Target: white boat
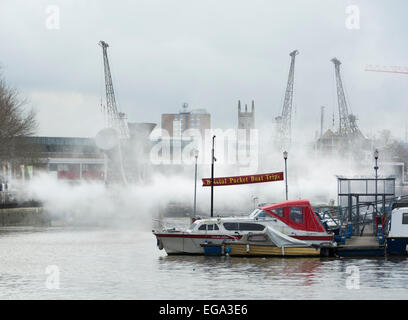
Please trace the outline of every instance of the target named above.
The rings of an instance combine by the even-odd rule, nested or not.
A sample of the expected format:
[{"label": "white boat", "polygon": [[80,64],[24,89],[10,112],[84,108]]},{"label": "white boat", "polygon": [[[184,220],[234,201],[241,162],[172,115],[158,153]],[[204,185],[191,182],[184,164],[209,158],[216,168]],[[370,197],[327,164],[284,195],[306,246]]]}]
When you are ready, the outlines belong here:
[{"label": "white boat", "polygon": [[389,254],[406,255],[408,252],[408,203],[403,204],[398,204],[394,206],[391,215],[391,219],[389,220],[388,231],[386,238],[387,253]]},{"label": "white boat", "polygon": [[211,244],[216,245],[221,245],[227,240],[239,240],[245,235],[255,232],[265,231],[268,226],[277,233],[294,240],[301,240],[307,246],[314,245],[333,244],[333,234],[326,232],[325,228],[308,200],[297,200],[295,201],[287,201],[270,205],[262,206],[253,211],[249,216],[239,217],[221,217],[196,220],[188,229],[168,229],[160,231],[152,231],[156,237],[159,249],[164,249],[167,254],[204,254],[203,245]]}]

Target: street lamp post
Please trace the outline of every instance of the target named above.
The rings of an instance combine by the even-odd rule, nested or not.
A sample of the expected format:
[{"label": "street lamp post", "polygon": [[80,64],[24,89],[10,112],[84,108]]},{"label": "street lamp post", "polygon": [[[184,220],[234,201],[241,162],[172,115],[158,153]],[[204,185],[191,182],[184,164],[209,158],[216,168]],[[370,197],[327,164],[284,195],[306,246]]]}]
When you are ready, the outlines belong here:
[{"label": "street lamp post", "polygon": [[254,208],[255,210],[256,208],[256,200],[258,200],[258,198],[259,197],[253,196],[253,200],[254,204],[253,202]]},{"label": "street lamp post", "polygon": [[195,179],[194,196],[194,208],[193,219],[197,218],[196,217],[196,202],[197,184],[197,163],[198,155],[199,153],[197,149],[194,150],[195,164]]},{"label": "street lamp post", "polygon": [[285,162],[285,180],[286,196],[286,200],[288,200],[288,191],[287,174],[287,163],[288,153],[289,152],[285,151],[284,150],[283,155]]},{"label": "street lamp post", "polygon": [[214,178],[214,163],[216,160],[214,156],[214,148],[215,140],[216,136],[214,135],[212,139],[212,158],[211,175],[211,217],[213,217],[213,196]]},{"label": "street lamp post", "polygon": [[374,170],[375,168],[375,213],[376,211],[375,216],[377,219],[377,212],[378,214],[377,207],[377,194],[378,174],[378,161],[379,153],[378,149],[375,149],[374,153],[375,163]]}]

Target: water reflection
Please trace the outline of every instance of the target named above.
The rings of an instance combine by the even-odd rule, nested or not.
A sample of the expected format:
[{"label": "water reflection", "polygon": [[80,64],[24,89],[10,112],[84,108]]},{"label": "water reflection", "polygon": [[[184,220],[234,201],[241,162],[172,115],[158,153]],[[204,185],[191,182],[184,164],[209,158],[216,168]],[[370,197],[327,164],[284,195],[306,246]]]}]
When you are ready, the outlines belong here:
[{"label": "water reflection", "polygon": [[[0,229],[0,298],[52,299],[245,299],[408,299],[408,259],[399,257],[375,258],[371,259],[305,258],[283,258],[277,257],[265,258],[247,257],[167,256],[164,252],[157,249],[155,240],[151,233],[132,230],[112,229],[20,228]],[[56,291],[47,290],[45,268],[54,264],[59,266],[61,273],[61,289]],[[346,287],[347,269],[351,266],[357,266],[360,271],[360,290],[350,290]]]},{"label": "water reflection", "polygon": [[164,256],[159,258],[159,270],[164,272],[178,270],[182,269],[191,274],[195,273],[204,278],[222,278],[227,273],[232,276],[245,274],[249,277],[255,277],[260,279],[273,281],[283,279],[288,282],[297,282],[299,285],[306,286],[312,285],[319,273],[323,260],[319,258],[257,258],[253,257],[249,258],[228,257],[194,256]]}]

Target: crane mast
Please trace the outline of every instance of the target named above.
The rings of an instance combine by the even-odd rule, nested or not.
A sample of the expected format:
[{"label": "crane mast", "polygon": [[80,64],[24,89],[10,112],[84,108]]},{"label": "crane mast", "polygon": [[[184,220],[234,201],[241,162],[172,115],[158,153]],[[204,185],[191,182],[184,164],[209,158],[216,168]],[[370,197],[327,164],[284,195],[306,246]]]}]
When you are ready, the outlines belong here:
[{"label": "crane mast", "polygon": [[282,112],[281,116],[276,118],[279,124],[279,138],[281,143],[286,146],[290,144],[291,140],[291,120],[293,100],[294,78],[295,58],[297,54],[299,54],[298,50],[295,50],[290,53],[291,60],[287,84]]},{"label": "crane mast", "polygon": [[352,135],[355,137],[359,136],[359,138],[363,136],[357,125],[357,120],[356,116],[348,111],[348,107],[345,95],[341,78],[340,73],[340,66],[341,62],[336,58],[331,59],[335,66],[335,71],[337,92],[339,113],[339,135]]},{"label": "crane mast", "polygon": [[106,106],[104,109],[108,127],[111,127],[117,130],[121,138],[129,138],[129,130],[127,125],[126,118],[124,113],[118,111],[117,107],[116,102],[112,80],[109,62],[107,52],[107,48],[110,46],[105,42],[100,40],[99,44],[102,48],[103,52],[104,72],[105,78],[106,100]]},{"label": "crane mast", "polygon": [[340,68],[341,62],[337,58],[333,58],[332,61],[335,67],[336,86],[337,92],[338,103],[339,115],[339,133],[346,135],[352,133],[352,125],[350,121],[351,120],[348,111],[348,107],[344,91],[340,73]]},{"label": "crane mast", "polygon": [[122,149],[121,140],[129,138],[129,130],[125,116],[125,114],[118,111],[114,92],[110,68],[107,52],[107,48],[110,46],[105,42],[100,40],[99,44],[102,48],[103,52],[104,72],[105,78],[106,100],[106,105],[103,109],[107,123],[108,128],[112,128],[116,131],[119,136],[119,141],[117,150],[118,152],[118,157],[116,161],[120,174],[122,182],[126,185],[127,184],[127,180],[124,168],[124,162],[122,153]]}]

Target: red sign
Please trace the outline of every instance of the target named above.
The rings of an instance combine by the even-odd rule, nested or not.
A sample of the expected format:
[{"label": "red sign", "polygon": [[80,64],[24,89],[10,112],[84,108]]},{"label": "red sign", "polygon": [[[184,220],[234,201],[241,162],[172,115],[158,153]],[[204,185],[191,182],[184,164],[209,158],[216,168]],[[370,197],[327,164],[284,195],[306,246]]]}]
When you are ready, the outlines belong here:
[{"label": "red sign", "polygon": [[[214,186],[235,185],[243,184],[262,183],[267,182],[280,181],[284,179],[283,172],[278,172],[276,173],[270,173],[244,176],[222,177],[214,178]],[[205,178],[201,180],[203,181],[203,186],[211,186],[211,178]]]}]

